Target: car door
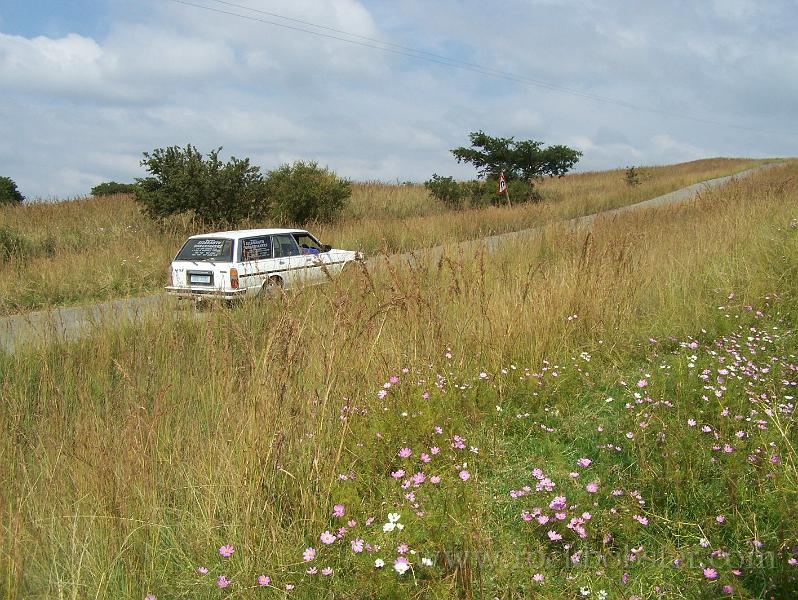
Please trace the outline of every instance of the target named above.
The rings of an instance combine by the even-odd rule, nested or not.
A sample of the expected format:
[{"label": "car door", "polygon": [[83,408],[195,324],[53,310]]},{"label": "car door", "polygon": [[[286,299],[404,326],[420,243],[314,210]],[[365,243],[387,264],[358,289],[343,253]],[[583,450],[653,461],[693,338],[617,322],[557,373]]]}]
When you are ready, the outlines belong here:
[{"label": "car door", "polygon": [[272,236],[273,247],[272,272],[282,278],[283,284],[286,288],[302,284],[306,277],[305,270],[307,266],[306,257],[300,254],[300,250],[294,238],[291,234],[276,234]]},{"label": "car door", "polygon": [[269,272],[273,269],[272,240],[270,235],[261,235],[248,238],[243,238],[240,242],[238,260],[241,272],[239,278],[244,282],[242,287],[246,286],[252,293],[257,293],[269,276]]},{"label": "car door", "polygon": [[324,250],[324,246],[310,234],[304,231],[300,231],[293,234],[294,238],[299,246],[300,252],[305,258],[306,267],[305,278],[305,283],[320,283],[327,280],[328,274],[331,276],[336,274],[330,270],[330,254]]}]

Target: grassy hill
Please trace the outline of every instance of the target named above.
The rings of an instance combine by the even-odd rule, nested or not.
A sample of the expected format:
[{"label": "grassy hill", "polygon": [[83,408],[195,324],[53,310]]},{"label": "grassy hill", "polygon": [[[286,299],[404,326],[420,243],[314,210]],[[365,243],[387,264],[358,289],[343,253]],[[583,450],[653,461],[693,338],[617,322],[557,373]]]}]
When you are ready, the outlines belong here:
[{"label": "grassy hill", "polygon": [[[0,314],[129,296],[163,289],[169,262],[187,236],[204,230],[188,218],[174,219],[161,229],[142,215],[131,197],[125,195],[0,208]],[[763,161],[735,159],[711,159],[670,166],[648,168],[641,186],[628,187],[622,171],[576,174],[540,184],[545,200],[541,204],[451,212],[430,197],[421,185],[356,184],[351,204],[340,222],[322,227],[309,226],[327,243],[344,248],[361,250],[368,254],[405,251],[531,227],[644,200],[702,180],[737,172]],[[249,223],[245,226],[293,226],[288,223]]]},{"label": "grassy hill", "polygon": [[[695,202],[598,221],[588,233],[551,225],[543,236],[486,256],[475,249],[432,264],[365,273],[279,298],[206,313],[164,312],[147,325],[99,326],[91,337],[0,356],[0,537],[0,596],[9,598],[306,598],[790,598],[798,595],[798,467],[795,400],[798,381],[798,165],[792,162],[704,194]],[[541,218],[588,203],[578,199],[522,209]],[[156,249],[168,255],[170,244],[143,228],[140,260]],[[443,236],[459,234],[441,212],[424,216]],[[610,176],[588,173],[545,185],[572,186]],[[76,229],[81,202],[32,210],[74,212]],[[123,226],[111,236],[133,248]]]}]

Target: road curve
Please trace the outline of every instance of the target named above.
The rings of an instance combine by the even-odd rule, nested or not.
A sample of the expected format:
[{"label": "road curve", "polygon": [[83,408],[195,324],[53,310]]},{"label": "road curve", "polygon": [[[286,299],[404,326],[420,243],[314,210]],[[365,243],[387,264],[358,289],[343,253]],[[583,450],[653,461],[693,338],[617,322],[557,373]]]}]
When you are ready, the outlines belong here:
[{"label": "road curve", "polygon": [[[157,312],[160,308],[174,304],[176,300],[160,293],[72,307],[63,307],[0,318],[0,350],[12,353],[18,348],[41,339],[71,340],[107,323],[134,322],[140,321]],[[782,163],[768,163],[731,175],[705,181],[638,203],[557,222],[564,225],[579,228],[589,227],[598,217],[610,217],[632,211],[675,204],[692,198],[700,191],[721,186],[736,178],[745,177],[755,172],[776,166]],[[496,235],[480,239],[426,249],[417,252],[375,257],[365,261],[368,268],[376,268],[385,262],[414,264],[420,260],[437,259],[443,254],[444,248],[471,247],[483,244],[487,252],[493,252],[501,245],[510,241],[537,236],[553,222],[539,227]]]}]

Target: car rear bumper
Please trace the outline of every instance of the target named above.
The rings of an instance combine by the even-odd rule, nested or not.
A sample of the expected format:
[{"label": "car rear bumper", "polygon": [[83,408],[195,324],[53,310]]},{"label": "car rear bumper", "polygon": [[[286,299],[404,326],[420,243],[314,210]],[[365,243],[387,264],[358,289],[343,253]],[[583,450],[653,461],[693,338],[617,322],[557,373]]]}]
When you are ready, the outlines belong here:
[{"label": "car rear bumper", "polygon": [[230,299],[241,298],[247,293],[246,289],[229,290],[219,289],[197,288],[192,288],[172,286],[166,286],[165,289],[168,294],[182,298],[211,298]]}]

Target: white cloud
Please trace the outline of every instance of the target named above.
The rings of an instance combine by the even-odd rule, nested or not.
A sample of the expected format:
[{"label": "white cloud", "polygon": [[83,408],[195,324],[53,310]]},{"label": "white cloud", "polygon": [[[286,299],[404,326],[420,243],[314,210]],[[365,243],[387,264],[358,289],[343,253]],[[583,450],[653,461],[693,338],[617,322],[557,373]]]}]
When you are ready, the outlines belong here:
[{"label": "white cloud", "polygon": [[[636,110],[392,54],[315,35],[166,2],[151,4],[148,13],[133,11],[109,20],[113,25],[103,35],[23,36],[0,32],[0,137],[14,142],[0,147],[1,168],[30,196],[73,196],[106,179],[128,180],[144,174],[138,163],[142,152],[169,145],[192,143],[205,152],[222,145],[225,155],[247,156],[265,169],[292,159],[318,160],[351,178],[422,181],[435,172],[470,178],[474,169],[455,163],[448,150],[466,143],[470,130],[573,145],[585,150],[579,168],[595,169],[690,160],[701,156],[794,153],[798,132],[793,114],[798,98],[798,42],[789,25],[798,18],[798,8],[786,2],[702,5],[689,3],[642,5],[609,0],[580,2],[509,0],[498,7],[473,0],[443,0],[433,3],[408,0],[401,6],[345,0],[278,0],[267,3],[246,0],[272,12],[477,63],[584,92],[619,99],[643,110]],[[713,121],[781,132],[768,136],[707,123]],[[278,22],[277,17],[251,12],[251,17]],[[208,0],[205,5],[245,13]],[[700,117],[697,121],[674,118],[674,114]],[[283,25],[309,28],[283,19]]]}]

